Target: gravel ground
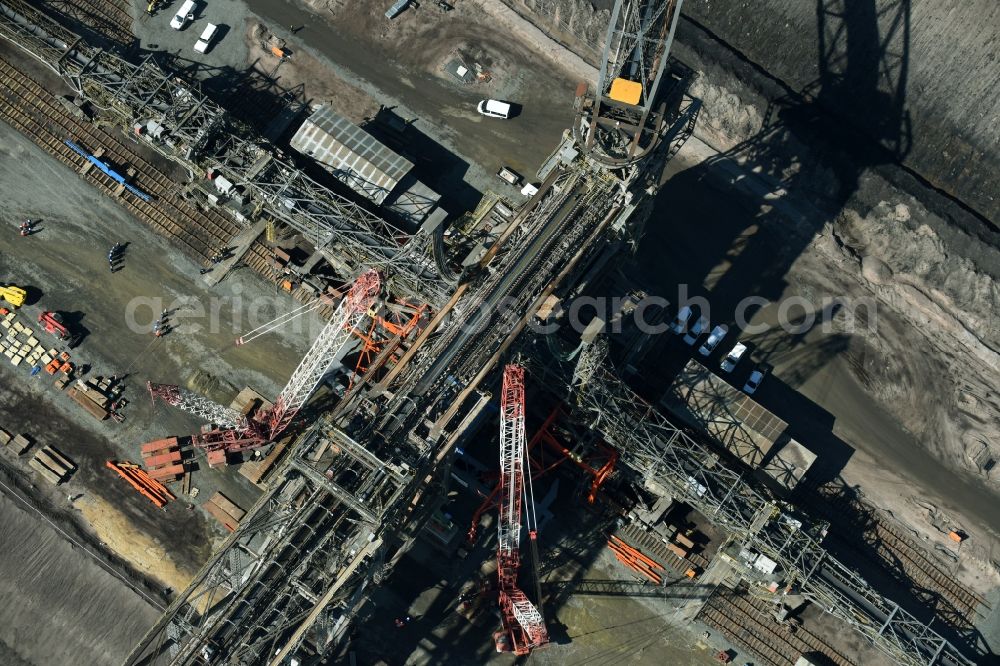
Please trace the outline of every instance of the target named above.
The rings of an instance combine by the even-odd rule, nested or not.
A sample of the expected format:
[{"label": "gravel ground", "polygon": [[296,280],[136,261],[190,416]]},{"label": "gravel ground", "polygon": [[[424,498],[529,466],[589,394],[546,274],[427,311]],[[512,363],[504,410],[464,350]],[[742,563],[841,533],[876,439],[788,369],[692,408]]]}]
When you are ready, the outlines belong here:
[{"label": "gravel ground", "polygon": [[22,504],[0,493],[0,543],[4,543],[0,560],[0,596],[5,600],[0,606],[0,661],[7,666],[65,664],[118,664],[124,659],[136,638],[155,622],[158,612],[151,603],[126,586],[95,559],[87,558],[53,526],[41,521]]},{"label": "gravel ground", "polygon": [[[0,426],[9,432],[28,432],[39,445],[54,445],[80,467],[69,482],[56,490],[30,472],[25,460],[3,455],[4,462],[30,489],[40,505],[75,517],[105,555],[121,557],[123,568],[158,592],[182,589],[223,535],[222,528],[180,499],[160,512],[103,466],[107,459],[139,459],[139,444],[160,437],[196,432],[200,425],[194,417],[150,403],[146,380],[187,385],[208,375],[224,378],[211,397],[228,402],[239,388],[250,384],[267,395],[276,395],[307,346],[313,332],[307,325],[262,339],[259,346],[234,348],[233,337],[248,328],[252,317],[262,322],[297,305],[286,297],[278,297],[254,275],[239,270],[212,291],[205,291],[197,266],[105,196],[5,124],[0,124],[0,187],[7,197],[0,221],[0,272],[7,282],[28,288],[33,301],[18,311],[24,322],[33,322],[42,308],[63,312],[86,337],[72,353],[76,363],[91,366],[91,374],[127,376],[125,423],[97,422],[53,387],[47,374],[30,378],[26,368],[0,364],[0,397],[5,407]],[[139,632],[118,613],[101,615],[82,602],[80,625],[93,631],[66,631],[61,642],[43,637],[73,623],[64,609],[47,623],[27,612],[20,622],[3,620],[5,644],[32,664],[71,663],[55,653],[92,650],[92,637],[109,636],[108,653],[126,648]],[[79,574],[78,585],[65,584],[76,596],[87,597],[87,585],[93,584],[94,606],[130,608],[131,601],[109,601],[114,582],[98,580],[58,559],[58,538],[44,538],[37,555],[48,566]],[[239,503],[248,507],[257,491],[238,474],[204,468],[194,474],[194,486],[202,489],[197,501],[207,500],[218,486]],[[188,308],[175,314],[178,330],[155,342],[148,326],[161,308],[187,308],[197,303],[218,316],[201,318]],[[38,586],[23,583],[3,592],[6,609],[49,603],[63,609],[62,602],[38,593]],[[0,560],[11,566],[7,582],[42,574],[14,569],[35,566],[30,560],[19,565],[20,540],[0,538]],[[122,271],[110,274],[105,255],[114,241],[128,242]],[[20,238],[16,226],[27,217],[38,221],[36,234]],[[0,524],[22,524],[0,510]],[[153,619],[148,610],[136,615],[135,623]],[[130,303],[134,308],[136,330],[129,326]],[[112,663],[98,659],[80,658],[80,663]],[[81,495],[70,508],[68,495]]]}]

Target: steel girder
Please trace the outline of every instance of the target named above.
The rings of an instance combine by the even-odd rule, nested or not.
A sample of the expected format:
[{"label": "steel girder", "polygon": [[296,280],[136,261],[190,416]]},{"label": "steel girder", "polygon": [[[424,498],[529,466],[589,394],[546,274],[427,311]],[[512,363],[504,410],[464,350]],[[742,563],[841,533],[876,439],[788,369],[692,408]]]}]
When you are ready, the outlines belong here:
[{"label": "steel girder", "polygon": [[[124,664],[132,666],[199,664],[208,654],[210,663],[253,664],[265,662],[294,635],[300,640],[316,617],[312,611],[322,600],[325,608],[337,599],[322,599],[335,580],[346,602],[354,588],[344,586],[343,574],[352,580],[358,579],[352,553],[371,543],[387,510],[396,505],[403,490],[412,484],[413,477],[405,468],[389,465],[339,431],[318,423],[300,442],[291,464],[243,519],[237,529],[131,653]],[[305,460],[303,453],[325,441],[332,441],[339,454],[321,471]]]},{"label": "steel girder", "polygon": [[336,253],[339,261],[348,260],[354,273],[373,267],[389,277],[398,289],[438,308],[448,300],[453,283],[439,271],[431,243],[436,230],[421,230],[412,235],[405,233],[360,205],[336,194],[313,180],[286,161],[250,142],[240,141],[225,146],[206,161],[215,168],[219,168],[235,184],[243,187],[268,214],[300,232],[316,248]]},{"label": "steel girder", "polygon": [[[705,446],[690,437],[624,384],[615,374],[604,367],[578,392],[579,407],[594,428],[622,453],[620,460],[644,481],[652,481],[723,528],[747,548],[760,552],[779,563],[789,582],[798,585],[800,592],[828,613],[844,621],[898,663],[916,666],[939,664],[971,666],[971,662],[928,625],[873,589],[860,575],[834,558],[818,543],[825,532],[822,525],[810,525],[804,515],[793,514],[722,461]],[[566,383],[565,379],[551,376],[547,381]]]},{"label": "steel girder", "polygon": [[288,485],[277,485],[259,499],[223,545],[202,568],[183,593],[179,594],[126,659],[125,664],[145,665],[164,664],[182,656],[188,646],[201,636],[220,604],[225,603],[225,599],[238,594],[264,561],[264,553],[273,539],[280,540],[288,527],[304,509],[294,507],[290,500],[298,493],[290,493]]},{"label": "steel girder", "polygon": [[223,428],[240,429],[246,427],[246,419],[238,411],[221,405],[203,396],[175,385],[157,384],[146,382],[152,398],[159,397],[163,402],[192,414],[202,419],[204,423],[211,423]]},{"label": "steel girder", "polygon": [[648,111],[651,107],[666,64],[682,0],[616,0],[603,49],[598,85],[598,91],[602,98],[609,98],[614,80],[620,78],[641,84],[641,97],[635,107]]}]

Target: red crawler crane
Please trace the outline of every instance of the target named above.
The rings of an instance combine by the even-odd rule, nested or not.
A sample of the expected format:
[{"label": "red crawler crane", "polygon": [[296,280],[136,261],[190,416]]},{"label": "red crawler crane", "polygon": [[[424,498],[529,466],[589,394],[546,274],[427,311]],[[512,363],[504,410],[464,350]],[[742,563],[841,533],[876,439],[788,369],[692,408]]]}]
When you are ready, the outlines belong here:
[{"label": "red crawler crane", "polygon": [[526,457],[524,368],[510,363],[504,368],[501,408],[500,463],[501,474],[499,498],[498,545],[497,553],[499,586],[499,599],[502,616],[503,630],[494,635],[498,652],[511,651],[518,655],[528,654],[530,650],[548,642],[547,631],[541,613],[518,587],[517,582],[520,559],[520,535],[522,527],[522,497],[526,497],[528,530],[533,550],[533,561],[537,567],[536,526],[530,476],[526,485],[524,480]]},{"label": "red crawler crane", "polygon": [[[231,426],[212,430],[194,436],[195,445],[208,449],[223,449],[229,453],[259,447],[273,440],[285,430],[322,380],[341,350],[352,338],[354,331],[375,301],[380,290],[380,280],[376,271],[370,269],[357,279],[294,372],[271,409],[258,412],[252,420],[241,419],[240,415],[176,386],[150,384],[149,389],[152,395],[172,405],[203,417],[211,416],[214,423]],[[239,343],[245,343],[277,326],[272,322],[239,339]]]}]

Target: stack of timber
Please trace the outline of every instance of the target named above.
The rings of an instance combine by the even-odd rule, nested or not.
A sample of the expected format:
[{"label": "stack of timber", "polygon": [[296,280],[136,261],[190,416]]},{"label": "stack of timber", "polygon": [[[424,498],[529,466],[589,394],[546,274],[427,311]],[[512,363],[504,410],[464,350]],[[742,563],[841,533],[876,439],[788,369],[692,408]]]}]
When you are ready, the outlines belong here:
[{"label": "stack of timber", "polygon": [[148,476],[160,482],[170,482],[175,481],[185,473],[182,455],[177,438],[173,437],[146,443],[141,448],[141,453]]},{"label": "stack of timber", "polygon": [[28,464],[43,478],[56,485],[68,479],[77,469],[75,463],[51,446],[45,446],[35,453]]},{"label": "stack of timber", "polygon": [[77,380],[74,386],[70,387],[67,392],[69,396],[89,413],[99,420],[104,420],[108,418],[110,412],[109,408],[110,398],[88,382]]},{"label": "stack of timber", "polygon": [[31,447],[34,441],[27,435],[22,433],[9,438],[8,448],[14,453],[19,456],[25,454]]},{"label": "stack of timber", "polygon": [[116,472],[141,494],[161,509],[170,501],[176,498],[161,482],[152,478],[136,464],[125,461],[121,462],[107,461],[106,466]]},{"label": "stack of timber", "polygon": [[15,366],[19,366],[23,363],[30,368],[40,367],[49,364],[54,358],[58,358],[58,352],[54,349],[46,350],[41,342],[37,338],[32,327],[21,322],[15,313],[9,311],[0,318],[0,326],[3,330],[0,334],[0,352]]},{"label": "stack of timber", "polygon": [[245,511],[220,492],[216,492],[203,506],[207,512],[211,515],[230,531],[234,531],[245,514]]}]

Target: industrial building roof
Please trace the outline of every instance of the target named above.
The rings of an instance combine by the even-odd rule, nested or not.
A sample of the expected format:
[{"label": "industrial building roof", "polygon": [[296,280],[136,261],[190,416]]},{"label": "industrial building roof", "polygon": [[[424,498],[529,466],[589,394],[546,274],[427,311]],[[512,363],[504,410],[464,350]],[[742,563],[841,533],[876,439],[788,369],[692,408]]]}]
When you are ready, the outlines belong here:
[{"label": "industrial building roof", "polygon": [[761,469],[769,476],[783,489],[787,491],[794,489],[814,462],[817,456],[795,440],[791,438],[787,444],[780,448],[775,456],[768,461]]},{"label": "industrial building roof", "polygon": [[692,359],[686,365],[670,386],[662,401],[669,409],[690,423],[705,430],[737,457],[752,467],[760,465],[772,447],[787,427],[787,423],[757,403],[749,396],[731,386],[704,366]]},{"label": "industrial building roof", "polygon": [[352,189],[378,204],[382,204],[388,195],[413,167],[413,163],[394,152],[355,124],[325,106],[320,106],[303,124],[291,139],[291,146],[301,153],[326,165],[332,174]]}]

